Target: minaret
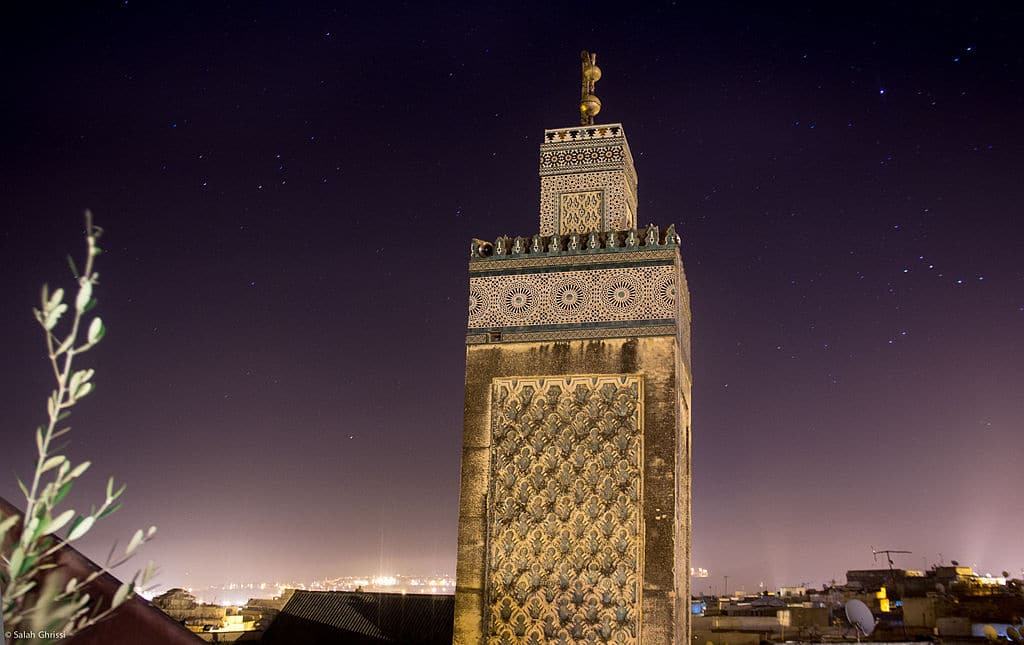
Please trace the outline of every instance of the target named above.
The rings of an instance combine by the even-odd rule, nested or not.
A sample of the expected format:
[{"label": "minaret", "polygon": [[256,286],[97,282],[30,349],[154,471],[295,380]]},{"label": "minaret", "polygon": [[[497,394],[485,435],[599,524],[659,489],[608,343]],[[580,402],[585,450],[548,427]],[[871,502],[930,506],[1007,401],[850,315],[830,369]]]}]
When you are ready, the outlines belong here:
[{"label": "minaret", "polygon": [[458,645],[521,643],[637,643],[689,645],[690,467],[691,374],[689,297],[674,226],[637,228],[636,174],[622,124],[594,125],[601,104],[593,92],[601,74],[593,54],[582,52],[581,126],[545,131],[540,150],[541,203],[538,235],[471,242],[465,397],[454,641]]}]

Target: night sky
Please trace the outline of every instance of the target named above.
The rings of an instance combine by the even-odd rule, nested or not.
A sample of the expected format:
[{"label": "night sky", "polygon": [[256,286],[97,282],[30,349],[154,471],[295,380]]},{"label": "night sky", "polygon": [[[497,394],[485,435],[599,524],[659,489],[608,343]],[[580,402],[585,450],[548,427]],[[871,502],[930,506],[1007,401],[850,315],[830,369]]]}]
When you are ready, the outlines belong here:
[{"label": "night sky", "polygon": [[544,129],[576,125],[580,48],[598,53],[601,123],[623,122],[639,175],[639,224],[678,225],[693,308],[693,564],[712,570],[694,591],[767,587],[842,580],[846,569],[874,567],[870,547],[911,550],[896,565],[917,569],[943,559],[1021,575],[1024,388],[1024,70],[1022,9],[991,3],[854,4],[838,15],[825,3],[766,10],[753,4],[572,3],[570,7],[312,3],[138,3],[134,1],[81,7],[34,3],[4,9],[0,252],[6,278],[0,321],[0,495],[18,502],[15,475],[28,476],[50,384],[41,331],[31,315],[42,283],[70,285],[66,253],[81,255],[82,210],[90,207],[104,229],[98,295],[108,337],[82,361],[97,369],[97,391],[75,409],[69,455],[95,464],[70,500],[81,508],[98,501],[110,473],[128,484],[124,507],[80,544],[96,560],[138,527],[157,524],[159,535],[143,552],[161,566],[163,586],[389,573],[455,575],[469,238],[535,234],[538,228],[537,153]]}]

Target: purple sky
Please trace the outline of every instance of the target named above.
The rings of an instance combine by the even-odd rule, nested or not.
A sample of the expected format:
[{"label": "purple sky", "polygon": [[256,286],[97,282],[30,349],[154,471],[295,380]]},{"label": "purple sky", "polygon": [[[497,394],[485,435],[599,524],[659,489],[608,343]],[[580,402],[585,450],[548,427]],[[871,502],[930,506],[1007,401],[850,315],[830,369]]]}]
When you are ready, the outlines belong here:
[{"label": "purple sky", "polygon": [[678,225],[694,307],[694,563],[713,572],[695,590],[799,584],[818,584],[873,565],[870,546],[911,550],[896,565],[917,568],[946,559],[1021,575],[1024,520],[1014,499],[1023,486],[1021,420],[1024,416],[1024,160],[1023,13],[1002,6],[931,9],[895,3],[830,15],[818,3],[782,10],[727,6],[573,4],[563,9],[516,4],[428,9],[416,3],[334,10],[323,3],[174,3],[168,8],[100,1],[88,8],[42,5],[4,16],[0,43],[5,61],[0,190],[4,211],[0,242],[7,287],[1,308],[0,495],[18,502],[15,474],[28,475],[49,382],[40,333],[30,313],[41,283],[69,283],[64,256],[80,250],[81,211],[91,207],[105,234],[98,307],[110,333],[86,362],[97,369],[97,392],[75,410],[69,455],[95,463],[71,501],[81,507],[99,499],[108,473],[128,483],[125,506],[81,545],[96,559],[139,526],[158,524],[160,537],[144,553],[162,565],[164,586],[373,573],[455,573],[468,239],[536,233],[538,225],[537,149],[544,129],[575,124],[579,49],[598,52],[602,122],[623,122],[639,174],[639,222]]}]

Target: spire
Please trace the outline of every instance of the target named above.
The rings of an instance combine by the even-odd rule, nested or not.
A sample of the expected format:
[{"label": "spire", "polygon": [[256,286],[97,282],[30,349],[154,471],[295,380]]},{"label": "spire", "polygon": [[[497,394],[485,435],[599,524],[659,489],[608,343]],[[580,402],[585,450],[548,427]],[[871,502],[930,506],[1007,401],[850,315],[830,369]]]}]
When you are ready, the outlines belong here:
[{"label": "spire", "polygon": [[637,180],[632,157],[621,124],[595,125],[595,117],[601,110],[601,101],[593,94],[595,84],[603,76],[596,64],[596,54],[584,50],[580,53],[581,65],[581,99],[579,104],[581,126],[546,130],[540,149],[541,200],[540,205],[540,232],[541,236],[598,233],[613,231],[625,231],[636,228]]},{"label": "spire", "polygon": [[591,53],[584,50],[581,54],[581,75],[582,79],[581,98],[579,107],[582,126],[594,125],[594,117],[600,112],[601,103],[598,97],[593,94],[595,84],[601,77],[601,70],[596,64],[596,53]]}]

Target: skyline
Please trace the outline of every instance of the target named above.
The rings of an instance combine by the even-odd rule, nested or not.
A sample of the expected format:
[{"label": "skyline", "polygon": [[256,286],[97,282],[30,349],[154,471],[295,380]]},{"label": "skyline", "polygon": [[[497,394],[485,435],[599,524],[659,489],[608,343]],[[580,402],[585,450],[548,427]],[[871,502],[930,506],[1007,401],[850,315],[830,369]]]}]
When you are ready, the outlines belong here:
[{"label": "skyline", "polygon": [[0,495],[18,503],[15,475],[27,472],[49,382],[40,332],[30,314],[42,283],[68,285],[65,254],[80,254],[81,211],[89,207],[105,231],[98,298],[109,335],[83,362],[96,369],[97,392],[75,409],[69,456],[95,464],[69,501],[88,506],[111,473],[128,485],[124,508],[100,524],[79,547],[95,560],[139,526],[159,525],[158,537],[141,555],[162,565],[161,586],[196,586],[232,578],[303,579],[350,572],[455,574],[468,240],[536,233],[538,148],[544,129],[574,125],[579,49],[595,50],[602,70],[600,123],[623,123],[639,175],[639,223],[676,224],[692,296],[694,393],[693,563],[748,589],[841,580],[846,569],[871,567],[871,547],[913,550],[903,568],[952,559],[992,572],[1024,568],[1018,543],[1024,522],[1001,498],[1024,483],[1015,461],[1024,410],[1024,272],[1021,266],[1023,56],[1014,45],[1024,15],[1007,9],[846,8],[679,7],[668,2],[622,15],[613,5],[590,5],[587,30],[572,8],[370,8],[186,6],[161,8],[109,3],[49,13],[29,6],[7,25],[3,48],[15,65],[9,85],[0,173],[7,210],[0,245],[11,274],[0,326],[8,364],[0,394],[3,418]]}]

